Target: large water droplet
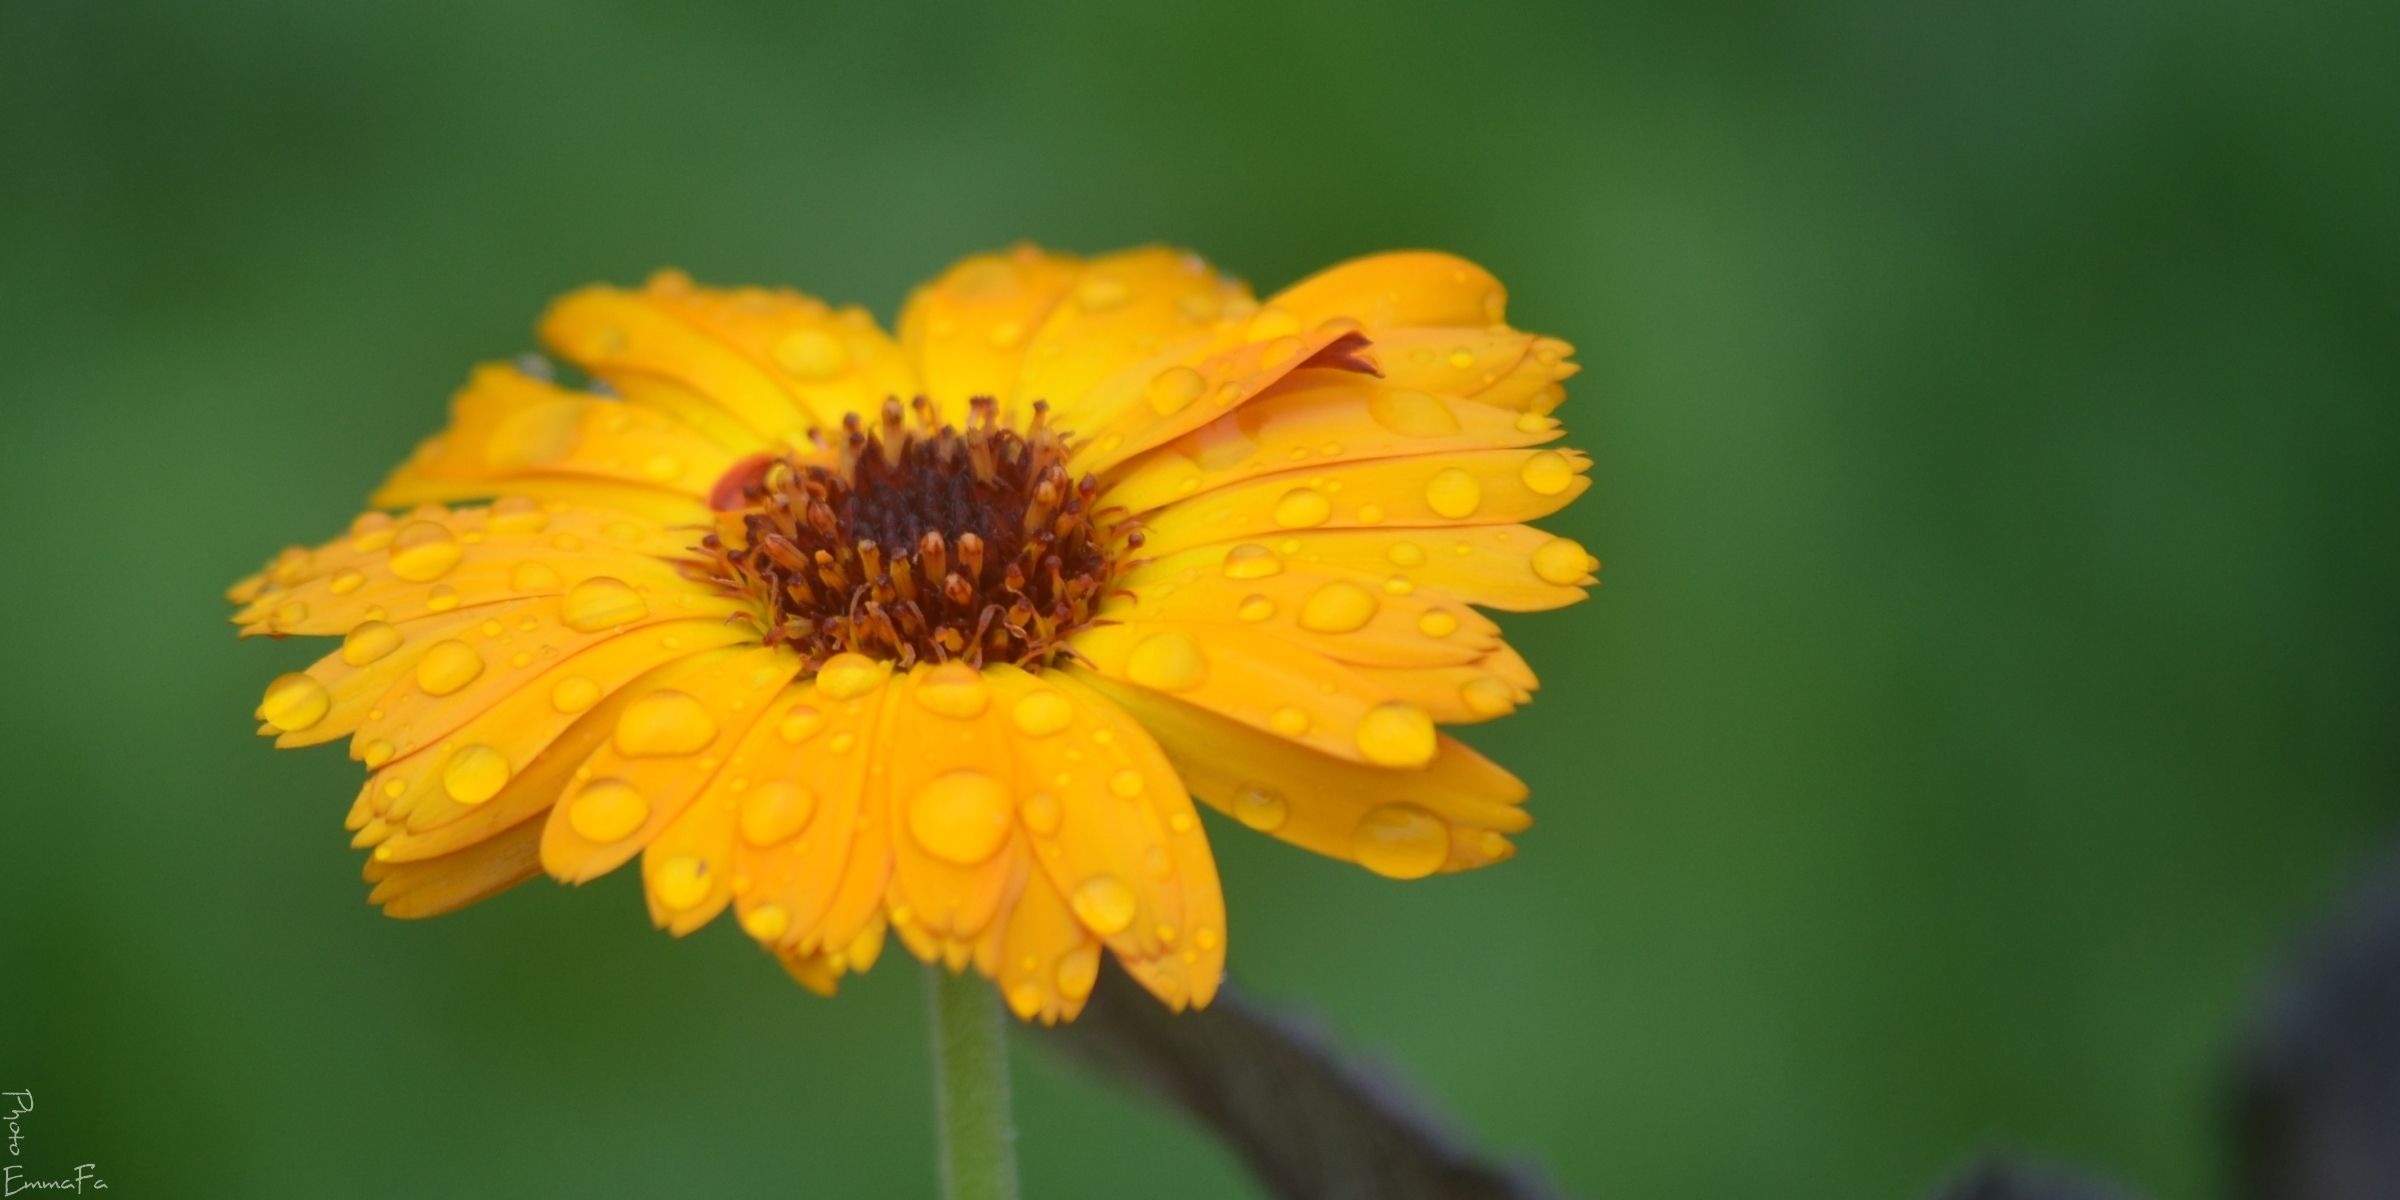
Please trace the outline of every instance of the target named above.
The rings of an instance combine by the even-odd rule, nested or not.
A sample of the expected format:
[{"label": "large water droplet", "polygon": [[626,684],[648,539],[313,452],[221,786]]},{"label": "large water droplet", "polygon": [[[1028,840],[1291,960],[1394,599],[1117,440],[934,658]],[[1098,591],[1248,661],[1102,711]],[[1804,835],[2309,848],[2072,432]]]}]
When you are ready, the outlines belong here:
[{"label": "large water droplet", "polygon": [[1557,495],[1567,490],[1573,483],[1576,477],[1572,463],[1563,455],[1553,451],[1544,451],[1527,459],[1520,471],[1520,480],[1530,490],[1541,495]]},{"label": "large water droplet", "polygon": [[451,754],[445,765],[442,780],[445,791],[457,802],[467,805],[480,804],[498,794],[511,778],[511,766],[505,754],[490,745],[473,744],[462,747]]},{"label": "large water droplet", "polygon": [[1411,703],[1395,701],[1380,704],[1369,710],[1361,720],[1356,733],[1357,746],[1369,762],[1385,766],[1417,767],[1431,761],[1436,750],[1436,738],[1433,723],[1425,710]]},{"label": "large water droplet", "polygon": [[937,777],[921,788],[908,807],[909,828],[919,844],[931,855],[954,864],[968,865],[984,861],[997,852],[1009,832],[1011,809],[1006,788],[993,776],[976,769],[958,769]]},{"label": "large water droplet", "polygon": [[1145,396],[1154,411],[1162,415],[1172,415],[1188,407],[1205,393],[1206,382],[1199,372],[1188,366],[1177,365],[1162,371],[1146,385]]},{"label": "large water droplet", "polygon": [[1328,583],[1318,588],[1304,602],[1299,618],[1302,627],[1316,632],[1337,634],[1352,632],[1364,627],[1373,617],[1379,605],[1374,595],[1356,583],[1344,580]]},{"label": "large water droplet", "polygon": [[303,673],[290,673],[277,678],[266,689],[262,702],[262,715],[266,723],[284,733],[299,732],[315,726],[329,714],[332,704],[331,694],[322,683]]},{"label": "large water droplet", "polygon": [[1280,827],[1288,818],[1288,805],[1280,793],[1257,784],[1244,784],[1236,789],[1232,798],[1233,815],[1248,827],[1264,832],[1270,832]]},{"label": "large water droplet", "polygon": [[1324,523],[1331,517],[1331,502],[1323,493],[1312,487],[1303,486],[1289,490],[1277,501],[1272,515],[1278,525],[1287,528],[1300,528],[1313,527]]},{"label": "large water droplet", "polygon": [[760,786],[742,801],[738,821],[740,833],[745,842],[760,848],[770,847],[789,840],[803,831],[814,816],[815,795],[808,789],[788,781],[776,780]]},{"label": "large water droplet", "polygon": [[567,816],[570,828],[581,837],[596,843],[613,843],[631,835],[648,820],[650,813],[649,801],[630,784],[622,780],[610,778],[593,781],[581,789],[569,805]]},{"label": "large water droplet", "polygon": [[438,697],[450,695],[462,689],[481,675],[485,667],[484,658],[472,647],[458,640],[444,640],[431,647],[417,665],[416,678],[419,685],[427,694]]},{"label": "large water droplet", "polygon": [[1128,885],[1114,876],[1104,874],[1091,877],[1077,887],[1071,899],[1073,911],[1086,927],[1103,936],[1112,935],[1122,931],[1130,925],[1137,911],[1137,897]]},{"label": "large water droplet", "polygon": [[1577,585],[1599,565],[1579,543],[1570,538],[1558,537],[1550,540],[1536,550],[1530,563],[1536,575],[1547,583],[1563,586]]},{"label": "large water droplet", "polygon": [[341,654],[343,661],[353,667],[363,667],[379,661],[398,649],[404,643],[404,635],[394,626],[386,622],[372,620],[361,623],[345,636]]},{"label": "large water droplet", "polygon": [[1457,417],[1445,401],[1428,393],[1409,389],[1387,388],[1377,390],[1368,401],[1369,417],[1386,428],[1405,437],[1423,438],[1444,436],[1458,433],[1461,427]]},{"label": "large water droplet", "polygon": [[886,670],[879,664],[865,655],[846,651],[828,659],[818,673],[816,683],[819,692],[833,699],[849,699],[864,695],[881,685]]},{"label": "large water droplet", "polygon": [[1052,736],[1065,728],[1073,719],[1072,705],[1055,691],[1042,689],[1026,693],[1013,705],[1011,713],[1013,723],[1025,735],[1038,738]]},{"label": "large water droplet", "polygon": [[433,521],[413,521],[399,530],[390,545],[389,564],[395,576],[408,582],[430,582],[451,570],[463,556],[463,549],[447,527]]},{"label": "large water droplet", "polygon": [[597,633],[621,627],[644,618],[648,613],[647,603],[633,587],[621,580],[610,576],[596,576],[577,583],[566,593],[562,608],[562,618],[569,627],[580,632]]},{"label": "large water droplet", "polygon": [[1442,469],[1427,482],[1424,495],[1427,506],[1439,515],[1451,519],[1462,519],[1474,513],[1482,502],[1482,489],[1475,477],[1463,469],[1454,467]]},{"label": "large water droplet", "polygon": [[558,682],[552,690],[551,698],[554,707],[562,714],[575,714],[587,710],[601,698],[601,688],[590,679],[580,676],[571,676]]},{"label": "large water droplet", "polygon": [[1450,844],[1447,826],[1435,815],[1412,804],[1390,804],[1377,807],[1363,816],[1351,834],[1351,853],[1360,864],[1377,873],[1396,879],[1418,879],[1436,872],[1448,858]]},{"label": "large water droplet", "polygon": [[1200,648],[1190,637],[1178,632],[1165,632],[1151,635],[1135,646],[1127,661],[1127,674],[1134,682],[1163,691],[1184,691],[1198,686],[1207,679],[1208,664]]},{"label": "large water droplet", "polygon": [[1284,570],[1281,561],[1268,547],[1254,543],[1244,543],[1235,547],[1227,553],[1222,563],[1223,574],[1230,578],[1247,580],[1270,577]]},{"label": "large water droplet", "polygon": [[676,855],[662,862],[649,880],[650,890],[663,906],[674,911],[688,910],[709,896],[712,884],[712,873],[706,860],[690,855]]},{"label": "large water droplet", "polygon": [[927,672],[914,689],[914,696],[919,705],[938,714],[964,720],[980,716],[988,708],[990,691],[979,670],[962,662],[940,664]]}]

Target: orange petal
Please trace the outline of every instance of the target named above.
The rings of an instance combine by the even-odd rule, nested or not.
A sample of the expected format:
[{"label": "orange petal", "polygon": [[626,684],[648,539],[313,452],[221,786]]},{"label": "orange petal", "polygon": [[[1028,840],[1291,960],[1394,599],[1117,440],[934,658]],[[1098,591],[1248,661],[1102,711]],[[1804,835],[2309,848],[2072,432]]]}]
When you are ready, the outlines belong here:
[{"label": "orange petal", "polygon": [[1251,730],[1191,706],[1106,679],[1086,680],[1149,728],[1196,795],[1250,827],[1323,854],[1354,862],[1387,876],[1405,878],[1488,865],[1514,854],[1506,836],[1531,823],[1521,807],[1527,791],[1519,781],[1454,739],[1443,737],[1436,756],[1421,770],[1393,770],[1338,760]]},{"label": "orange petal", "polygon": [[1443,456],[1387,459],[1337,465],[1313,472],[1303,468],[1232,485],[1154,513],[1145,524],[1149,547],[1162,552],[1217,542],[1249,540],[1313,528],[1340,529],[1386,526],[1428,529],[1521,522],[1557,511],[1588,488],[1589,459],[1574,451],[1516,449],[1473,451]]},{"label": "orange petal", "polygon": [[1371,328],[1416,325],[1483,328],[1504,322],[1507,293],[1495,277],[1476,264],[1453,255],[1429,251],[1397,251],[1364,256],[1326,269],[1270,298],[1266,306],[1290,312],[1300,323],[1309,325],[1346,316]]},{"label": "orange petal", "polygon": [[1385,584],[1396,577],[1414,583],[1419,592],[1437,592],[1474,605],[1507,611],[1539,611],[1584,600],[1598,565],[1578,543],[1524,525],[1491,525],[1439,530],[1375,528],[1363,529],[1315,529],[1283,534],[1257,542],[1200,546],[1162,556],[1137,566],[1118,579],[1119,587],[1139,591],[1163,584],[1184,584],[1220,574],[1267,575],[1304,564],[1322,571],[1343,571]]},{"label": "orange petal", "polygon": [[1079,260],[1020,244],[1009,251],[966,258],[910,295],[899,320],[899,342],[921,381],[924,392],[955,422],[965,411],[968,399],[989,396],[1008,412],[1044,397],[1019,395],[1017,385],[1031,339],[1067,295],[1083,267]]}]

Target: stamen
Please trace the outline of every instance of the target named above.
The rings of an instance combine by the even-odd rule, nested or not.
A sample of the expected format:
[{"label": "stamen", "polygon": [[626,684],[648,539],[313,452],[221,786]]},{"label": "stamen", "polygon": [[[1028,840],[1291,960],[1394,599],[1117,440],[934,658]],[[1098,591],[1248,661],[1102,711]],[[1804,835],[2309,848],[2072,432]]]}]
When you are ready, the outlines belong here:
[{"label": "stamen", "polygon": [[973,400],[965,430],[938,425],[938,409],[922,396],[905,405],[895,398],[881,406],[871,427],[854,413],[835,431],[811,430],[808,447],[785,456],[744,460],[711,490],[721,519],[699,546],[692,574],[755,602],[766,643],[795,645],[812,669],[845,650],[909,665],[919,661],[1009,662],[1038,670],[1065,652],[1061,640],[1091,622],[1125,551],[1139,547],[1140,533],[1121,508],[1097,509],[1098,481],[1066,474],[1067,443],[1037,402],[1023,432],[1005,426],[990,397]]}]

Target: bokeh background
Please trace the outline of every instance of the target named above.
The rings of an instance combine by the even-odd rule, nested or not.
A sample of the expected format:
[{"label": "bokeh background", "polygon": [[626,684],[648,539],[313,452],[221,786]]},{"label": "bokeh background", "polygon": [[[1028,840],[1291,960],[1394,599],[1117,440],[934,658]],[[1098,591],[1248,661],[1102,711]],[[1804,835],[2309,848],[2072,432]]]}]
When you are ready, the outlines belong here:
[{"label": "bokeh background", "polygon": [[[1471,1138],[1589,1195],[1911,1196],[1993,1143],[2084,1162],[2164,1197],[2212,1191],[2225,1046],[2268,961],[2400,816],[2394,513],[2400,513],[2400,90],[2391,20],[2364,5],[1695,3],[891,6],[13,1],[0,6],[0,497],[9,583],[0,599],[0,1089],[35,1088],[27,1163],[95,1162],[120,1195],[903,1195],[930,1192],[931,1127],[918,972],[898,958],[830,1003],[806,996],[727,927],[678,942],[650,931],[630,878],[571,891],[540,882],[438,923],[387,922],[366,905],[340,822],[356,776],[337,751],[275,756],[248,735],[258,688],[312,651],[231,638],[218,591],[279,546],[334,534],[477,361],[521,352],[549,295],[675,263],[712,282],[783,282],[892,313],[905,289],[960,254],[1026,237],[1086,252],[1157,239],[1193,246],[1267,290],[1341,257],[1401,245],[1465,252],[1512,284],[1515,323],[1573,339],[1586,366],[1564,415],[1597,462],[1593,494],[1556,523],[1606,559],[1605,586],[1582,607],[1507,623],[1548,685],[1539,704],[1469,737],[1531,780],[1539,824],[1503,869],[1402,886],[1212,823],[1233,912],[1236,979],[1406,1075]],[[1250,1187],[1223,1151],[1024,1046],[1017,1064],[1029,1195],[1242,1196]]]}]

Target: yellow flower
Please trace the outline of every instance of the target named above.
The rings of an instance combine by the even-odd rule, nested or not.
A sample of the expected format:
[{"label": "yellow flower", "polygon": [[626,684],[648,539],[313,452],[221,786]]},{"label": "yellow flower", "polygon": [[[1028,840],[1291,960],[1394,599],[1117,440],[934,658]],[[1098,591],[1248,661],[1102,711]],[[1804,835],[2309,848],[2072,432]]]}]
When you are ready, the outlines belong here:
[{"label": "yellow flower", "polygon": [[543,872],[579,884],[639,857],[652,920],[681,935],[724,912],[817,991],[872,965],[889,930],[920,957],[990,976],[1022,1018],[1072,1019],[1092,988],[1102,946],[1169,1006],[1206,1005],[1220,981],[1227,940],[1220,887],[1192,796],[1258,830],[1397,879],[1481,866],[1510,856],[1525,787],[1436,727],[1487,720],[1528,700],[1536,680],[1477,607],[1535,611],[1579,600],[1599,564],[1577,543],[1529,527],[1585,490],[1586,457],[1552,447],[1570,347],[1505,325],[1503,288],[1481,268],[1441,253],[1390,253],[1332,268],[1262,303],[1194,256],[1151,247],[1084,260],[1024,248],[965,260],[910,298],[894,340],[866,314],[785,291],[704,289],[671,272],[634,291],[594,286],[559,300],[541,324],[544,343],[592,382],[574,387],[540,361],[481,366],[454,400],[451,423],[391,476],[343,538],[286,552],[231,591],[243,634],[339,636],[338,650],[267,688],[260,731],[287,748],[344,738],[371,773],[349,816],[377,904],[403,918],[455,910]]}]

